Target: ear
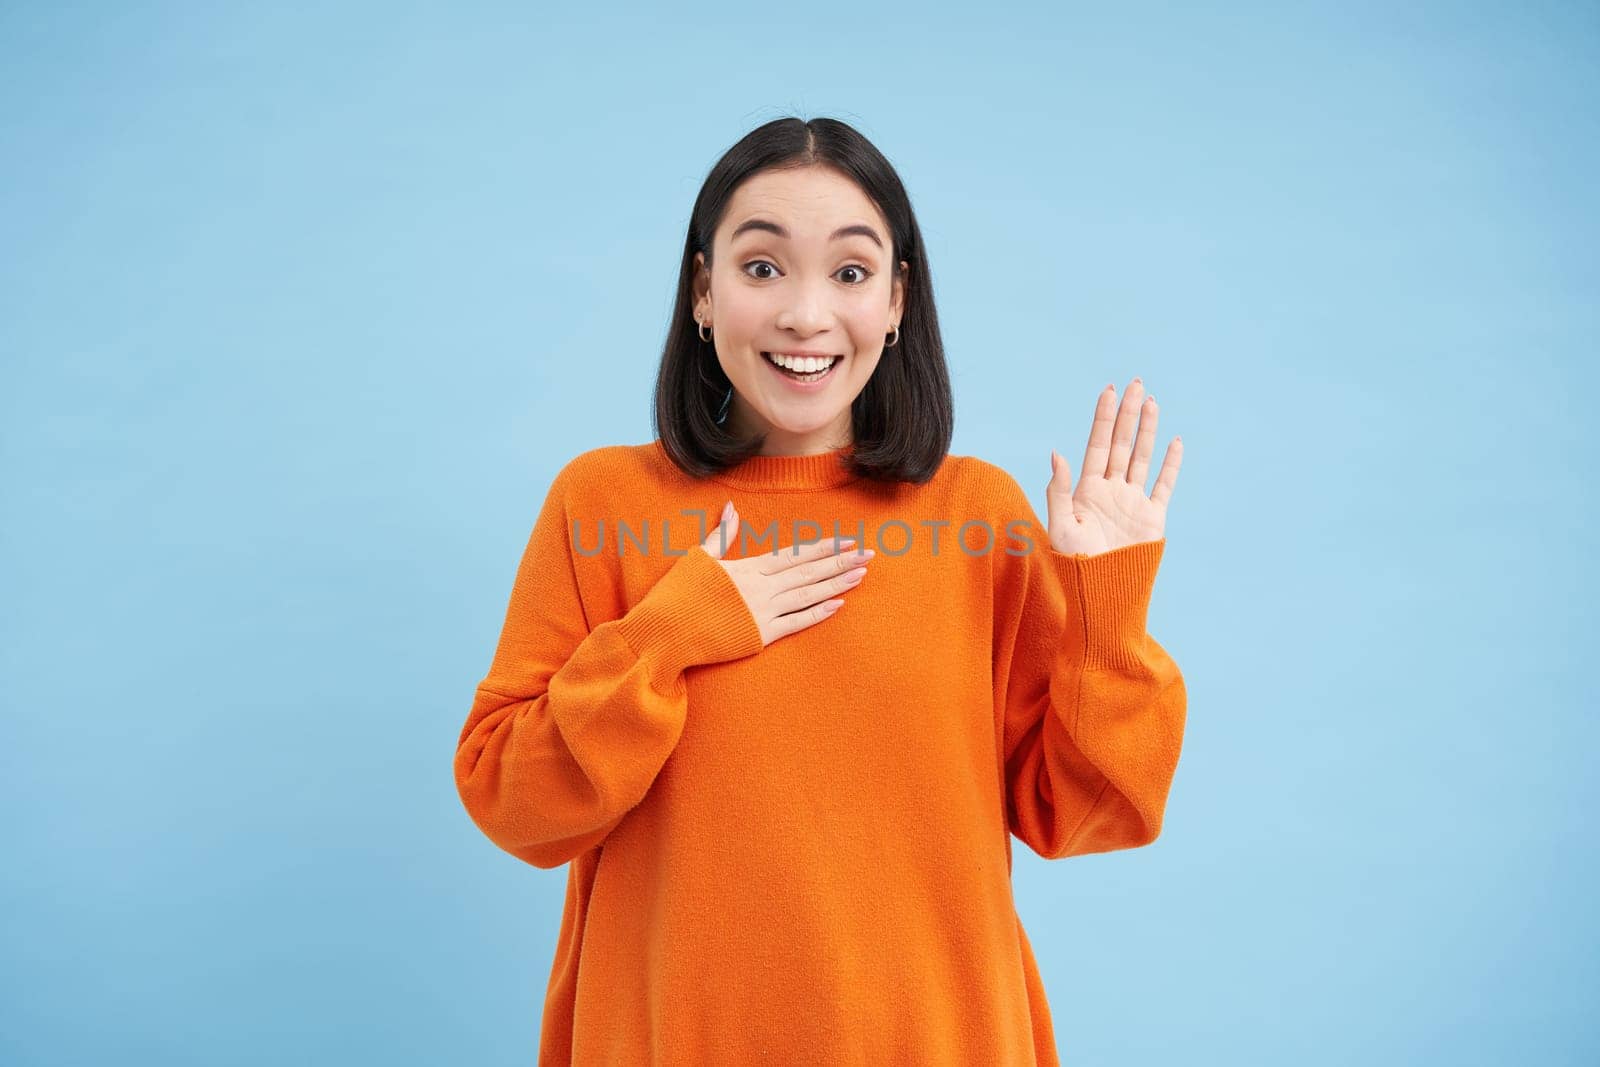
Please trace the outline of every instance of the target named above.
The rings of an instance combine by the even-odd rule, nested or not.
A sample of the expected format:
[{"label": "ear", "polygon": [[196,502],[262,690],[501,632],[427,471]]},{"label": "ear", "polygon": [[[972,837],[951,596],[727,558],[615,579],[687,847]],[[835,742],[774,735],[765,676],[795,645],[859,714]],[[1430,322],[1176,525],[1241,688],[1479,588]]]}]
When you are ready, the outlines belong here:
[{"label": "ear", "polygon": [[709,304],[710,277],[705,265],[704,252],[695,252],[693,262],[693,275],[691,283],[693,302],[692,313],[698,315],[702,308],[702,304]]},{"label": "ear", "polygon": [[890,309],[892,320],[897,323],[901,322],[903,317],[905,282],[909,269],[906,261],[902,260],[893,278]]}]

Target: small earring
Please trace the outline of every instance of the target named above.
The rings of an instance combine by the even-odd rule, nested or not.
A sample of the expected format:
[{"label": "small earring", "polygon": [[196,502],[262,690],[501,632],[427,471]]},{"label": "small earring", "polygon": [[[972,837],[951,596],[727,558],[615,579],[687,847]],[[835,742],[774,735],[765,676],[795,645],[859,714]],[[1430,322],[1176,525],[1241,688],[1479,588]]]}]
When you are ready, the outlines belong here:
[{"label": "small earring", "polygon": [[731,385],[715,418],[715,422],[720,425],[724,423],[727,417],[729,407],[734,391]]},{"label": "small earring", "polygon": [[703,343],[709,343],[712,338],[706,331],[706,325],[696,316],[697,329],[697,333]]},{"label": "small earring", "polygon": [[894,340],[886,343],[885,347],[891,347],[897,343],[898,343],[900,336],[900,329],[898,323],[894,327]]}]

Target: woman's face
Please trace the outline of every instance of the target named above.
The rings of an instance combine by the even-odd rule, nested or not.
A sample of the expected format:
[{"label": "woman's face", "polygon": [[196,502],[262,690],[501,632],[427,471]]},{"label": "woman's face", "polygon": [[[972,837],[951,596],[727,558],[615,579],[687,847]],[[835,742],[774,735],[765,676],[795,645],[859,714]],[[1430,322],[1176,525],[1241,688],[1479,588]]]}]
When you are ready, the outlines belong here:
[{"label": "woman's face", "polygon": [[[735,388],[726,425],[740,436],[766,431],[765,455],[812,454],[851,443],[850,405],[875,370],[887,338],[901,321],[906,262],[891,270],[889,229],[876,207],[854,182],[828,167],[806,166],[754,174],[735,191],[713,240],[711,270],[700,253],[695,254],[695,316],[710,330],[718,362]],[[804,381],[773,364],[770,354],[814,353],[833,363],[819,381]]]}]

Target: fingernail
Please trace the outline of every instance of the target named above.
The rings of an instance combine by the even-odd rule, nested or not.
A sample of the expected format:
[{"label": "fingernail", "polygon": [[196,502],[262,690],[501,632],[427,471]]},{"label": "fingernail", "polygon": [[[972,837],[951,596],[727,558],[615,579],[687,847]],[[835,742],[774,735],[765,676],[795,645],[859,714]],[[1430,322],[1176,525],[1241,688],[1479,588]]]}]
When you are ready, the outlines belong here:
[{"label": "fingernail", "polygon": [[856,558],[863,559],[869,558],[875,555],[875,550],[868,548],[864,549],[860,549],[856,554]]},{"label": "fingernail", "polygon": [[733,510],[733,506],[730,499],[725,505],[721,517],[721,522],[726,523],[729,519]]}]

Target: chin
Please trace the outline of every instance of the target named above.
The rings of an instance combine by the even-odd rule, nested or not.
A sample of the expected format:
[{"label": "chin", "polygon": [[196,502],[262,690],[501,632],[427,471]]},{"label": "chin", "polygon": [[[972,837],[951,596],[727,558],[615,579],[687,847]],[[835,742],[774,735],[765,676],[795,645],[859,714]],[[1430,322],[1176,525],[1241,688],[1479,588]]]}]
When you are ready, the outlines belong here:
[{"label": "chin", "polygon": [[769,418],[768,425],[774,430],[797,435],[821,431],[837,422],[845,409],[821,413],[814,417],[798,418]]}]

